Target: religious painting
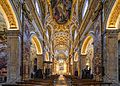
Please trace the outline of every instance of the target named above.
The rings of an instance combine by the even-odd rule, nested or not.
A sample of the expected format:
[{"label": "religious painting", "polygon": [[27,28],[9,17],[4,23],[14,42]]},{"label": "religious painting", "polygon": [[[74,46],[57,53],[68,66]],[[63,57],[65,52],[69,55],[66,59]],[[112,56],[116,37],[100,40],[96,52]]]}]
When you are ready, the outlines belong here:
[{"label": "religious painting", "polygon": [[57,23],[62,24],[66,23],[68,20],[69,19],[70,19],[71,12],[72,4],[72,0],[51,0],[51,4],[53,17],[56,21]]}]

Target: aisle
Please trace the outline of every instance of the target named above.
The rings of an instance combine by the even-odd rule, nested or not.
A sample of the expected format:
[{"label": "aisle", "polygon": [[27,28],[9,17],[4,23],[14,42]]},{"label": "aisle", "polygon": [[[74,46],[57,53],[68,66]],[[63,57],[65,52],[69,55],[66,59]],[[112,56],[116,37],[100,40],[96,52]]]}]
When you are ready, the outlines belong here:
[{"label": "aisle", "polygon": [[64,76],[62,75],[60,75],[57,81],[55,86],[68,86],[68,82],[66,81]]}]

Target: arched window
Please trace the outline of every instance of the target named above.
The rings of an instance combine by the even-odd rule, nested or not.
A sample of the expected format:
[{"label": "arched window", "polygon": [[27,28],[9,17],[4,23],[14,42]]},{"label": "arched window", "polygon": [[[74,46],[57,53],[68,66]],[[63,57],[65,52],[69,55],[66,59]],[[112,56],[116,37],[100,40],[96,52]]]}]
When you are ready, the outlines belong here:
[{"label": "arched window", "polygon": [[49,33],[47,29],[46,34],[46,35],[49,40]]},{"label": "arched window", "polygon": [[82,11],[82,19],[84,17],[87,10],[89,1],[87,0],[85,0]]},{"label": "arched window", "polygon": [[36,0],[35,5],[38,15],[40,15],[41,11],[40,13],[39,5],[37,1],[38,0]]},{"label": "arched window", "polygon": [[77,37],[77,30],[75,30],[74,39]]}]

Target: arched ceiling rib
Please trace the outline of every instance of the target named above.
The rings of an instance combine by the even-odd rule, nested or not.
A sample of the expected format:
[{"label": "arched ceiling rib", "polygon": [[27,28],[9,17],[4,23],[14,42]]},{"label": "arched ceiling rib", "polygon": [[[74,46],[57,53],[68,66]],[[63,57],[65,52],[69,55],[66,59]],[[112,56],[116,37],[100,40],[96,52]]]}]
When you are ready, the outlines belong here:
[{"label": "arched ceiling rib", "polygon": [[118,20],[120,15],[120,11],[118,11],[120,8],[120,0],[116,0],[116,1],[112,9],[108,19],[107,25],[107,29],[109,29],[113,28],[117,29],[117,20]]},{"label": "arched ceiling rib", "polygon": [[34,37],[33,35],[31,40],[34,45],[35,45],[37,52],[37,54],[42,54],[42,47],[40,42],[38,38],[34,35]]},{"label": "arched ceiling rib", "polygon": [[5,21],[7,25],[7,29],[10,30],[18,30],[19,29],[18,24],[18,22],[16,17],[15,12],[14,12],[9,0],[0,0],[0,10],[4,17],[4,19],[7,21]]}]

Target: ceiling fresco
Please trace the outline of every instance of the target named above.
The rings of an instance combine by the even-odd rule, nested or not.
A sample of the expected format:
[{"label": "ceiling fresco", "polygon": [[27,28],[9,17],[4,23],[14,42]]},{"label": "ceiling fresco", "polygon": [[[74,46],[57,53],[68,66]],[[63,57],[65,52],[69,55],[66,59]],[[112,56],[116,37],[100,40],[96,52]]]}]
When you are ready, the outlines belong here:
[{"label": "ceiling fresco", "polygon": [[50,0],[51,5],[52,9],[52,13],[53,17],[57,23],[62,24],[66,23],[70,18],[72,5],[72,0]]}]

